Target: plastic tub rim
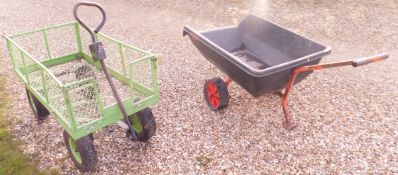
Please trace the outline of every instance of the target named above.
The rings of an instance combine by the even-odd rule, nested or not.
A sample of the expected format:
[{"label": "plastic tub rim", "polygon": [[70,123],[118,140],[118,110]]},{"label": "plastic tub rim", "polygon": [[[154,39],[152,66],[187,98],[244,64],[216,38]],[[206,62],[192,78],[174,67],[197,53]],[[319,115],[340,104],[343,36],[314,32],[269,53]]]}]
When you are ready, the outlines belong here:
[{"label": "plastic tub rim", "polygon": [[[222,29],[233,28],[237,27],[237,25],[234,25],[215,29],[205,30],[198,32],[188,26],[184,26],[184,35],[188,34],[191,37],[195,37],[199,39],[199,41],[206,45],[214,51],[223,55],[227,59],[232,62],[241,69],[247,73],[255,77],[261,77],[277,72],[301,65],[323,57],[331,52],[331,48],[320,43],[314,40],[289,30],[291,32],[310,41],[325,47],[326,48],[322,50],[296,59],[263,69],[259,70],[254,69],[236,57],[202,35],[202,33],[218,30]],[[271,21],[267,20],[266,21],[279,27],[285,28]],[[251,16],[256,16],[254,15],[248,15]]]}]

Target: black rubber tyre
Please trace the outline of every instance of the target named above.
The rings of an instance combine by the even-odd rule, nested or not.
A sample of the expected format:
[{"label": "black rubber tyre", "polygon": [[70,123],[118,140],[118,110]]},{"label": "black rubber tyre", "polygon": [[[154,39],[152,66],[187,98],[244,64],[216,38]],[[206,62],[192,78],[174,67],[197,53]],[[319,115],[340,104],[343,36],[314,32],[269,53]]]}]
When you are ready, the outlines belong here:
[{"label": "black rubber tyre", "polygon": [[[133,140],[144,142],[148,141],[150,138],[156,134],[156,123],[155,118],[150,108],[146,108],[142,110],[131,116],[129,116],[131,122],[133,122],[131,118],[133,115],[137,115],[141,123],[142,129],[143,130],[139,133],[137,132],[135,133],[137,137],[135,139],[133,136]],[[132,135],[129,132],[128,130],[128,135]]]},{"label": "black rubber tyre", "polygon": [[228,106],[230,99],[230,97],[227,85],[221,78],[217,77],[214,78],[206,81],[204,85],[204,91],[203,89],[204,94],[204,98],[208,107],[212,110],[215,111],[219,110]]},{"label": "black rubber tyre", "polygon": [[94,137],[93,133],[92,133],[88,135],[91,140],[94,141]]},{"label": "black rubber tyre", "polygon": [[86,136],[81,138],[76,141],[73,140],[66,131],[63,132],[64,142],[66,147],[71,158],[75,165],[81,172],[85,172],[94,171],[97,163],[97,155],[96,151],[94,147],[92,138],[89,137],[91,136]]},{"label": "black rubber tyre", "polygon": [[26,88],[26,92],[28,100],[28,101],[33,112],[36,118],[40,121],[44,120],[49,117],[48,116],[50,113],[42,103],[27,89]]}]

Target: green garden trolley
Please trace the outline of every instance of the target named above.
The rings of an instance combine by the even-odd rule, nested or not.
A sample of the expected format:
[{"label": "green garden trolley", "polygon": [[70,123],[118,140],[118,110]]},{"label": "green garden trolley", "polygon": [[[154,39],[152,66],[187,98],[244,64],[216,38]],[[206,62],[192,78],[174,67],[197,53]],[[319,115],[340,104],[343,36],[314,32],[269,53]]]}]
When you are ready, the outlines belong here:
[{"label": "green garden trolley", "polygon": [[[93,142],[93,132],[116,122],[127,130],[126,135],[133,140],[146,142],[156,131],[156,124],[155,119],[149,107],[157,103],[159,99],[157,81],[157,60],[156,56],[148,52],[114,39],[99,32],[106,20],[106,13],[99,4],[88,2],[78,2],[74,8],[74,15],[77,21],[6,37],[8,48],[16,74],[25,85],[29,103],[36,118],[40,121],[45,120],[50,113],[64,129],[64,139],[66,147],[77,168],[82,172],[93,171],[97,163],[97,157]],[[93,31],[79,19],[77,12],[78,6],[89,6],[96,7],[101,11],[103,19],[99,26]],[[83,26],[88,32],[81,30]],[[108,57],[105,60],[105,50]],[[90,45],[87,49],[84,45]]]}]

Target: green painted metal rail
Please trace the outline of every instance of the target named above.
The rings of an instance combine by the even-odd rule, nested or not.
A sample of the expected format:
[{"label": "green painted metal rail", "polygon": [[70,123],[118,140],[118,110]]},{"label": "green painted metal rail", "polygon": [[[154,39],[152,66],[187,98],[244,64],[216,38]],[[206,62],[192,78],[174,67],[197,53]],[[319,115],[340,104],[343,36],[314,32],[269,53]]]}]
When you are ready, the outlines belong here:
[{"label": "green painted metal rail", "polygon": [[[85,77],[82,79],[76,79],[70,82],[64,82],[59,79],[64,75],[56,75],[52,69],[57,66],[64,65],[74,61],[81,60],[99,69],[100,65],[92,59],[83,47],[85,37],[80,29],[80,25],[76,22],[71,22],[42,29],[35,30],[6,37],[8,50],[16,73],[21,81],[25,84],[26,88],[51,112],[56,120],[70,135],[74,140],[78,139],[115,122],[123,118],[122,113],[116,103],[105,106],[103,98],[98,87],[98,83],[96,79],[92,77]],[[157,60],[156,56],[148,52],[122,42],[101,33],[98,33],[96,37],[101,41],[115,45],[118,51],[108,53],[108,59],[113,59],[117,58],[119,60],[111,60],[121,63],[117,66],[110,66],[109,71],[111,76],[129,88],[130,94],[128,98],[123,99],[123,103],[126,108],[128,114],[131,115],[145,108],[157,103],[159,99],[158,91],[157,72]],[[66,38],[72,38],[73,44],[66,44],[62,39],[57,41],[52,38],[52,34],[57,33],[63,30],[71,30],[75,32],[67,35],[62,35]],[[75,45],[71,52],[61,55],[57,55],[57,51],[52,49],[50,45],[61,46],[66,46]],[[28,42],[38,40],[42,42],[42,48],[39,55],[32,56],[39,46]],[[91,96],[85,100],[77,95],[82,92]],[[138,53],[138,57],[134,58],[128,53]],[[27,43],[19,40],[24,38],[30,38]],[[140,77],[143,71],[150,76],[144,77]],[[80,109],[91,108],[91,111],[83,112]],[[143,66],[147,68],[146,70],[141,70]]]}]

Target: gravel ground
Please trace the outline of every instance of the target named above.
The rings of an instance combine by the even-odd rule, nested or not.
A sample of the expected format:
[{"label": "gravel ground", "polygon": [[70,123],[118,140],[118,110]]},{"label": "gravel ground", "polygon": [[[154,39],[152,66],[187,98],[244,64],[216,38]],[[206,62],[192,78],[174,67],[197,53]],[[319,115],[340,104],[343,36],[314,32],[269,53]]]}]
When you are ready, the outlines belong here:
[{"label": "gravel ground", "polygon": [[[140,1],[116,0],[112,1],[98,1],[105,7],[109,18],[102,32],[126,42],[161,55],[159,65],[160,103],[152,108],[158,123],[157,135],[146,144],[128,141],[121,130],[113,126],[95,133],[95,145],[99,158],[96,174],[223,174],[274,174],[278,173],[345,174],[398,174],[398,62],[395,58],[398,38],[398,3],[392,0],[368,1],[320,1],[316,0],[300,1],[244,1],[236,0],[196,1],[170,0]],[[185,24],[199,30],[235,24],[250,13],[261,16],[332,47],[332,55],[325,57],[324,62],[348,59],[380,52],[389,52],[391,57],[388,61],[358,68],[347,67],[332,69],[314,73],[295,87],[290,98],[290,109],[299,127],[289,132],[282,128],[283,113],[276,95],[267,95],[255,99],[234,83],[230,88],[231,102],[228,108],[220,112],[212,112],[206,107],[201,93],[204,81],[215,76],[225,76],[204,59],[188,39],[182,37],[182,29]],[[40,168],[55,168],[65,175],[78,173],[68,156],[62,138],[62,128],[51,118],[43,123],[38,124],[31,113],[22,84],[16,81],[3,37],[1,48],[1,75],[8,77],[7,89],[14,98],[9,114],[12,124],[9,128],[21,142],[21,148],[34,159]],[[72,8],[75,1],[26,0],[0,1],[0,35],[5,35],[48,26],[72,20]],[[98,18],[87,17],[91,22]],[[81,14],[88,15],[90,10]]]}]

